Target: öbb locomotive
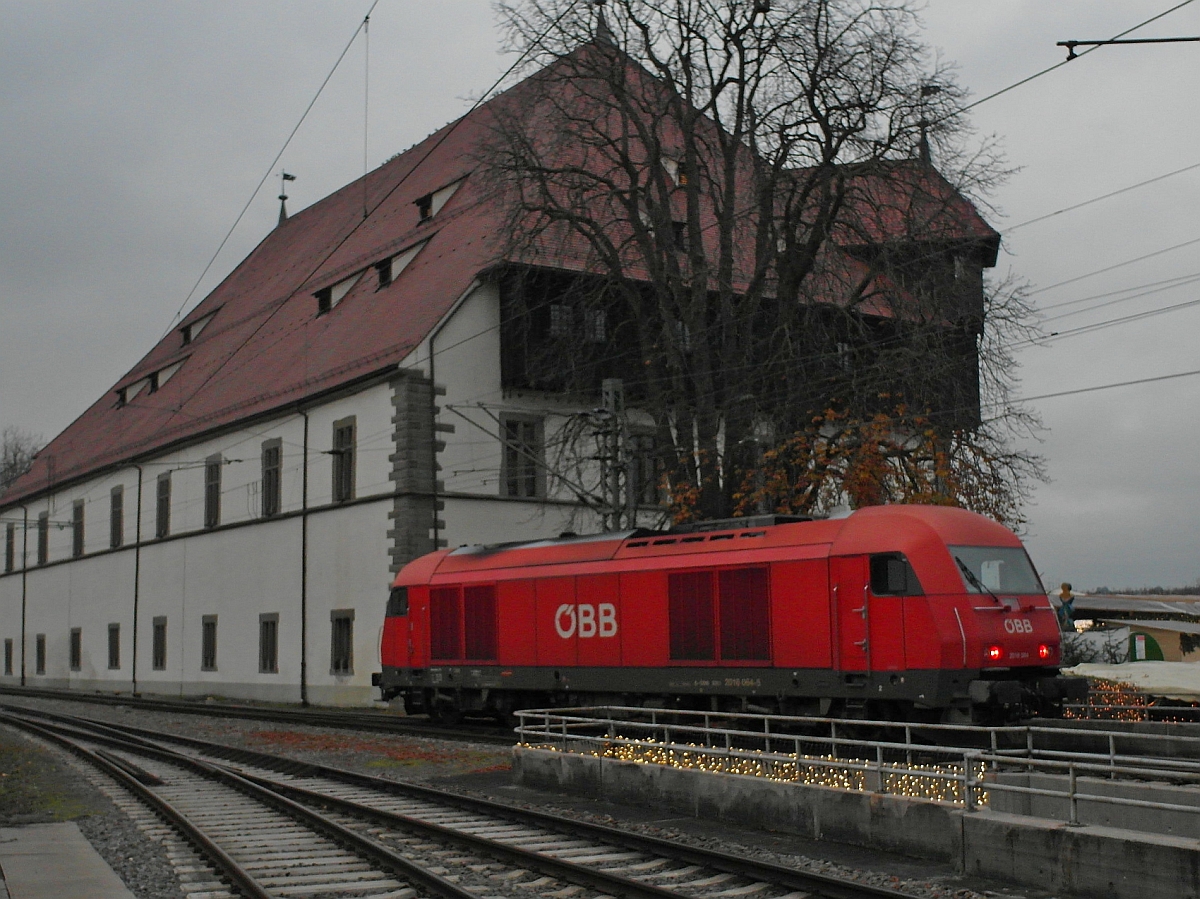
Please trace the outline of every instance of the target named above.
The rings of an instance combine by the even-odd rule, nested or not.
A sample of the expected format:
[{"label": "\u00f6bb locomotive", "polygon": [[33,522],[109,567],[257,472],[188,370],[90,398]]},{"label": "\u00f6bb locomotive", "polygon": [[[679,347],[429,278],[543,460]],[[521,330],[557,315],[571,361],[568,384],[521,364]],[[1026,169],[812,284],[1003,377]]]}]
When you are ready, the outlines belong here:
[{"label": "\u00f6bb locomotive", "polygon": [[1086,680],[1060,676],[1060,634],[1055,612],[1019,539],[1010,530],[980,515],[948,507],[886,506],[861,509],[844,518],[824,520],[739,519],[664,532],[638,531],[442,550],[421,557],[399,571],[389,598],[381,644],[382,671],[373,677],[385,700],[402,696],[407,711],[453,721],[465,713],[504,716],[519,708],[562,705],[611,704],[898,719],[994,722],[1035,714],[1054,714],[1065,700],[1085,697]]}]

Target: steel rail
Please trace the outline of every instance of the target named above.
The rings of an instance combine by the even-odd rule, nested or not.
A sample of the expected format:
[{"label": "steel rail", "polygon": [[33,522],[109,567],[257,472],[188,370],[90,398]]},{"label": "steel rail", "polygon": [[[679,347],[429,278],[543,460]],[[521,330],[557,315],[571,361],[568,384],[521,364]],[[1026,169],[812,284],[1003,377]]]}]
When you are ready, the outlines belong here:
[{"label": "steel rail", "polygon": [[[395,873],[433,895],[447,899],[479,899],[475,894],[442,877],[415,864],[400,854],[312,810],[250,780],[229,769],[162,748],[148,745],[142,740],[122,742],[112,736],[85,734],[90,740],[150,756],[177,766],[189,768],[203,777],[218,781],[279,811],[371,862]],[[119,767],[90,752],[88,759],[100,758],[107,770],[118,771],[139,787],[138,797],[151,796],[154,807],[164,809],[173,821],[180,822],[204,840],[205,851],[217,852],[224,868],[227,863],[240,872],[251,899],[276,899],[276,895],[264,889],[251,878],[201,829]],[[0,720],[19,723],[47,734],[63,745],[70,746],[75,741],[55,733],[51,727],[42,727],[10,713],[0,713]],[[237,885],[242,888],[243,884],[240,878]]]},{"label": "steel rail", "polygon": [[[232,771],[226,768],[216,768],[231,776],[236,787],[251,786],[261,788],[264,801],[275,803],[274,799],[265,798],[267,794],[283,798],[282,808],[293,815],[299,810],[310,812],[303,803],[290,803],[284,794],[289,794],[309,803],[323,805],[354,817],[463,846],[474,852],[572,883],[598,890],[602,893],[632,899],[680,899],[677,893],[596,869],[533,852],[411,817],[378,809],[294,785]],[[145,752],[165,760],[174,760],[174,754],[165,752],[138,737],[127,737],[127,745],[112,735],[117,732],[109,726],[96,727],[100,734],[91,738],[116,747],[124,746],[135,752]],[[70,731],[86,735],[87,731],[71,726]],[[124,760],[116,759],[114,763],[123,767],[129,766]]]},{"label": "steel rail", "polygon": [[598,890],[603,894],[638,899],[681,899],[678,893],[594,868],[552,857],[409,816],[376,808],[302,787],[255,776],[243,774],[246,779],[274,792],[293,795],[306,802],[330,807],[348,815],[369,820],[377,824],[420,834],[463,846],[476,853],[493,857],[507,864],[511,864],[578,885]]},{"label": "steel rail", "polygon": [[203,831],[169,803],[145,785],[123,765],[119,765],[90,749],[37,723],[3,711],[0,715],[0,721],[35,734],[74,753],[111,777],[163,817],[228,878],[231,883],[249,899],[274,899],[274,897]]},{"label": "steel rail", "polygon": [[395,716],[385,711],[365,710],[335,710],[321,711],[249,705],[238,703],[213,703],[201,700],[171,700],[121,694],[96,693],[0,685],[0,694],[114,706],[125,706],[150,711],[293,723],[342,729],[350,728],[370,731],[505,745],[512,745],[511,730],[481,724],[475,729],[458,730],[432,724],[426,721]]},{"label": "steel rail", "polygon": [[[190,747],[230,761],[239,761],[280,772],[325,777],[335,781],[494,817],[512,822],[696,865],[797,891],[809,892],[825,899],[899,899],[906,894],[887,888],[863,884],[713,850],[694,848],[677,842],[543,812],[511,807],[491,800],[465,796],[426,786],[381,778],[331,766],[294,760],[253,750],[231,747],[196,738],[155,732],[127,725],[116,725],[42,712],[47,717],[96,725],[103,730],[137,737],[139,746],[148,741],[161,741]],[[148,744],[146,750],[166,751]],[[254,779],[241,774],[240,779]],[[670,893],[677,899],[680,893]]]}]

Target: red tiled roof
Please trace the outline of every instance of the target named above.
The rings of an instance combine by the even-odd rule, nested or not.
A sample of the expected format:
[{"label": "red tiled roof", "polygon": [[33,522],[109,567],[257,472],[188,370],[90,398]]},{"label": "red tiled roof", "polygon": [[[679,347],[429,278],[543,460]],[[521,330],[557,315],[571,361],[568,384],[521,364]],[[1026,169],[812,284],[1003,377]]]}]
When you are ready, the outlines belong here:
[{"label": "red tiled roof", "polygon": [[[74,478],[298,401],[397,364],[419,343],[483,269],[495,262],[499,212],[480,185],[468,177],[443,209],[430,221],[419,223],[415,200],[471,173],[471,153],[487,126],[484,108],[438,132],[367,176],[368,218],[363,218],[363,181],[354,182],[283,222],[181,323],[181,327],[217,311],[194,341],[185,346],[176,328],[38,455],[30,472],[13,484],[3,500],[14,501]],[[380,290],[372,265],[427,239],[427,243],[392,284]],[[317,317],[316,291],[367,267],[367,272],[328,314]],[[116,391],[182,360],[183,364],[155,394],[142,391],[119,409]]]},{"label": "red tiled roof", "polygon": [[[213,315],[198,336],[185,347],[180,330],[173,330],[108,391],[39,453],[31,470],[11,486],[2,501],[9,503],[261,414],[280,410],[392,367],[407,357],[480,274],[497,263],[507,248],[503,232],[510,221],[503,202],[483,177],[472,177],[475,154],[504,104],[520,105],[530,79],[447,126],[366,176],[367,218],[363,216],[364,181],[357,180],[278,225],[220,285],[183,319],[181,328]],[[531,262],[576,271],[599,270],[580,238],[548,232]],[[424,246],[392,284],[380,290],[372,265],[424,241]],[[365,270],[364,276],[329,313],[318,317],[315,292]],[[152,395],[144,389],[121,407],[117,392],[181,360],[180,368]],[[461,186],[434,218],[420,223],[415,201],[461,179]],[[964,198],[949,217],[983,237],[995,235]],[[933,196],[945,201],[952,189],[935,173]],[[876,223],[881,239],[893,233],[897,223],[889,219]],[[847,256],[841,264],[850,274],[859,264]]]}]

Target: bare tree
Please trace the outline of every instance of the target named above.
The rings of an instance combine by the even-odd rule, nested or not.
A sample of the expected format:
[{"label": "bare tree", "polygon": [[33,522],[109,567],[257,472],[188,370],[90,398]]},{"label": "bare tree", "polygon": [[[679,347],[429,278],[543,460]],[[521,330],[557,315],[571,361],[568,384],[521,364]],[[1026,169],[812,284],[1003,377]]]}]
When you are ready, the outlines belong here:
[{"label": "bare tree", "polygon": [[41,437],[21,430],[11,425],[5,427],[0,434],[0,496],[18,478],[30,469],[34,457],[44,444]]},{"label": "bare tree", "polygon": [[[507,385],[594,396],[602,377],[622,377],[629,403],[648,414],[677,517],[725,517],[744,505],[769,453],[811,430],[815,417],[868,427],[887,414],[898,434],[931,429],[936,450],[913,470],[937,487],[887,492],[887,498],[971,502],[970,491],[955,495],[933,460],[936,455],[968,465],[984,460],[993,482],[986,507],[1016,521],[1027,478],[1041,476],[1038,458],[1008,449],[1006,428],[1038,425],[1009,401],[1014,369],[1004,341],[1028,326],[1019,291],[984,290],[982,270],[993,263],[999,240],[966,198],[992,187],[1006,172],[991,144],[968,154],[959,109],[965,93],[918,41],[918,21],[908,0],[614,0],[604,5],[565,0],[524,0],[498,5],[514,46],[545,65],[496,107],[494,133],[481,158],[498,191],[512,199],[502,338]],[[949,179],[930,165],[933,153],[955,165]],[[829,468],[835,487],[853,472]],[[760,492],[755,505],[786,505]],[[981,419],[981,396],[998,414]]]}]

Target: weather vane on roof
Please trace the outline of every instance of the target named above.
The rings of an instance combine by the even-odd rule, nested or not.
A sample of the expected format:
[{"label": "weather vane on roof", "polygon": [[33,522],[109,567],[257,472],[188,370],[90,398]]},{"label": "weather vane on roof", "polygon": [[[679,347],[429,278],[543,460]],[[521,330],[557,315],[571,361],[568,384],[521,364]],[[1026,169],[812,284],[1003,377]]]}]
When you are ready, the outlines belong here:
[{"label": "weather vane on roof", "polygon": [[286,199],[287,201],[286,186],[287,182],[296,180],[296,176],[281,170],[281,192],[278,198],[281,204],[278,223],[282,224],[288,217],[286,209]]}]

